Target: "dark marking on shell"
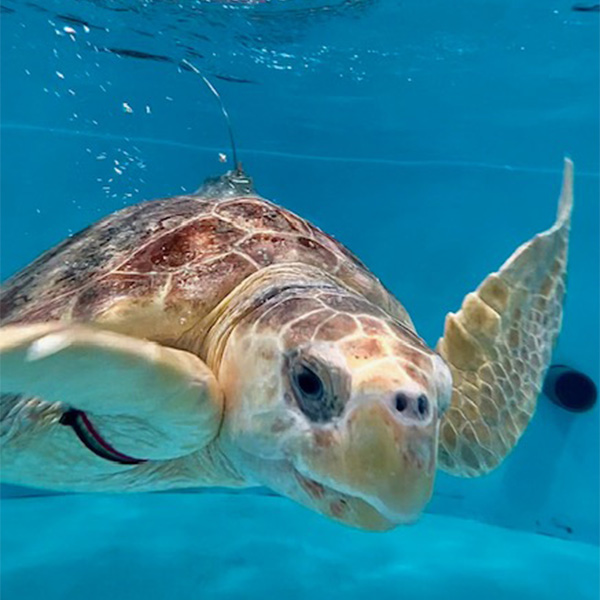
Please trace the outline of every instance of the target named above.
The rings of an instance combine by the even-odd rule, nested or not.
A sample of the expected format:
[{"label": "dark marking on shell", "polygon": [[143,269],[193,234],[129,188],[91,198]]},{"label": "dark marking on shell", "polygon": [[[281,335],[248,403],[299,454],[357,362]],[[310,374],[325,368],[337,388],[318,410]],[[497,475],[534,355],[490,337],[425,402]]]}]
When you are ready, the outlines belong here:
[{"label": "dark marking on shell", "polygon": [[35,314],[35,320],[54,320],[67,314],[75,300],[74,296],[84,293],[87,287],[117,268],[135,248],[139,248],[152,238],[162,233],[162,224],[169,216],[178,215],[189,218],[205,211],[209,203],[203,203],[193,198],[182,197],[146,202],[123,209],[86,228],[45,253],[23,270],[4,283],[0,292],[0,312],[3,324],[18,322],[30,322]]},{"label": "dark marking on shell", "polygon": [[297,234],[306,234],[308,229],[303,220],[299,218],[284,212],[274,205],[248,198],[244,198],[224,203],[216,209],[215,213],[230,220],[237,226],[245,229],[256,230],[274,231]]},{"label": "dark marking on shell", "polygon": [[193,221],[168,233],[139,250],[120,270],[141,272],[150,271],[173,271],[202,259],[227,253],[235,242],[241,239],[244,235],[243,231],[215,217],[208,217]]},{"label": "dark marking on shell", "polygon": [[338,262],[336,256],[317,243],[302,237],[285,235],[269,232],[261,232],[253,235],[239,244],[239,248],[246,253],[261,266],[265,267],[275,263],[296,262],[307,264],[320,268],[329,273],[336,269]]}]

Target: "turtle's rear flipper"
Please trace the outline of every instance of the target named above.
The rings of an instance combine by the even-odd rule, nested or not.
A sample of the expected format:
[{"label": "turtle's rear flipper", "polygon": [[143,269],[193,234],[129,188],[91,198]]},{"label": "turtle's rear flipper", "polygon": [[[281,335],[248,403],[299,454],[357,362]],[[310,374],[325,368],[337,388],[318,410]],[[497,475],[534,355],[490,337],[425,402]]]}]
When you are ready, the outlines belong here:
[{"label": "turtle's rear flipper", "polygon": [[202,448],[216,436],[221,421],[222,394],[213,374],[199,358],[189,353],[123,335],[86,326],[48,323],[42,324],[6,326],[0,329],[1,408],[0,439],[2,443],[2,478],[11,482],[60,489],[94,489],[94,479],[121,472],[127,465],[172,459],[188,455]]},{"label": "turtle's rear flipper", "polygon": [[444,336],[438,343],[438,350],[449,364],[453,374],[453,393],[451,406],[441,422],[439,464],[442,469],[455,475],[470,477],[486,473],[497,466],[514,447],[533,415],[545,372],[550,362],[552,350],[561,326],[572,199],[573,165],[566,159],[561,197],[556,222],[550,230],[536,236],[517,250],[497,273],[490,274],[475,292],[467,295],[459,312],[446,317]]}]

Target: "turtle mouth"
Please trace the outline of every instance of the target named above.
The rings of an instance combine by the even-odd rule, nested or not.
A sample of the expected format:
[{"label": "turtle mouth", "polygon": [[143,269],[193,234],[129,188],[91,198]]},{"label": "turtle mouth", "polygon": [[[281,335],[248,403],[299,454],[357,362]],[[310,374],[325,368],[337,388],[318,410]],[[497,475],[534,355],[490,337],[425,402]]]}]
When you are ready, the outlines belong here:
[{"label": "turtle mouth", "polygon": [[381,502],[374,498],[351,494],[320,482],[302,473],[294,467],[294,475],[303,490],[310,498],[312,503],[333,518],[344,523],[363,529],[374,530],[388,530],[399,525],[410,525],[418,521],[420,514],[405,514],[392,511]]},{"label": "turtle mouth", "polygon": [[400,524],[410,524],[416,521],[416,517],[408,517],[404,515],[391,514],[371,499],[366,499],[358,495],[353,495],[322,483],[301,473],[298,469],[294,469],[294,474],[303,491],[309,496],[313,508],[318,507],[319,511],[345,524],[362,529],[380,531],[388,530]]},{"label": "turtle mouth", "polygon": [[104,439],[93,425],[87,415],[82,411],[75,409],[69,409],[63,413],[59,420],[60,424],[71,427],[78,438],[86,448],[99,457],[112,462],[125,465],[135,465],[147,462],[147,459],[140,459],[129,456],[118,451]]}]

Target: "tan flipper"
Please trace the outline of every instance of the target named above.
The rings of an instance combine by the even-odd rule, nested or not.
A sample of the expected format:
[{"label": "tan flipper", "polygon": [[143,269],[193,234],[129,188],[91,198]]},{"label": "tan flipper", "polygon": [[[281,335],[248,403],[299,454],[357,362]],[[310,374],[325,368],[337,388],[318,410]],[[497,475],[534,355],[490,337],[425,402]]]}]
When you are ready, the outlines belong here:
[{"label": "tan flipper", "polygon": [[[52,323],[8,326],[0,328],[0,390],[3,398],[0,404],[3,480],[59,489],[68,488],[76,473],[83,477],[112,473],[125,467],[93,453],[81,440],[81,430],[90,443],[114,449],[117,458],[121,455],[147,461],[161,461],[186,456],[206,446],[218,434],[223,410],[222,393],[214,376],[202,360],[191,353],[161,346],[155,343],[85,326]],[[65,422],[65,414],[80,422],[71,427],[72,422]],[[52,477],[51,469],[60,470],[62,474]]]},{"label": "tan flipper", "polygon": [[566,159],[557,219],[553,227],[521,246],[497,272],[489,275],[475,292],[467,295],[458,313],[446,317],[444,336],[438,343],[438,350],[451,367],[453,378],[452,405],[442,420],[440,432],[439,464],[441,469],[457,476],[471,477],[483,474],[495,468],[514,447],[532,417],[555,342],[561,327],[571,210],[573,199],[573,164]]}]

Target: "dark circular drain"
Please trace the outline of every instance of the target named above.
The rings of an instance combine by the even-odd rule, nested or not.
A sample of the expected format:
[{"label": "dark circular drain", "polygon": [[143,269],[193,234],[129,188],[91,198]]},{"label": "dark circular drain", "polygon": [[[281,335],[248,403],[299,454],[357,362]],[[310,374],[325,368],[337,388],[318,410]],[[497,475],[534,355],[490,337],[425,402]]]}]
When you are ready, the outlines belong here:
[{"label": "dark circular drain", "polygon": [[597,388],[594,382],[587,375],[569,367],[564,365],[554,365],[549,368],[544,384],[543,389],[544,394],[554,403],[562,408],[571,412],[584,412],[590,410],[595,404],[597,400]]}]

